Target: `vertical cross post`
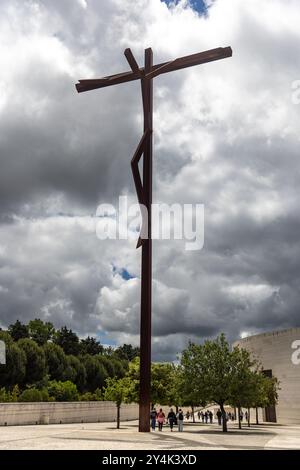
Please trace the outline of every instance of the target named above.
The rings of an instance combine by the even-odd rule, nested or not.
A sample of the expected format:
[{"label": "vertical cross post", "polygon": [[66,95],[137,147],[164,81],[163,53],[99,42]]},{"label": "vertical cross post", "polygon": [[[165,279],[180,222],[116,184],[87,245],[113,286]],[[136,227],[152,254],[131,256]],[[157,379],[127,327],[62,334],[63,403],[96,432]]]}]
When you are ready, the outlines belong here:
[{"label": "vertical cross post", "polygon": [[[153,78],[162,74],[226,58],[232,56],[232,51],[230,47],[214,49],[194,54],[159,64],[153,65],[152,48],[145,49],[145,65],[143,69],[139,67],[130,49],[126,49],[124,53],[132,71],[107,76],[97,79],[85,79],[76,84],[78,93],[141,79],[144,119],[144,133],[131,161],[132,170],[139,203],[147,210],[147,215],[143,214],[141,235],[138,241],[137,248],[142,247],[141,288],[140,352],[140,386],[139,409],[139,432],[150,432],[150,403],[151,381],[151,307],[152,285],[152,246],[151,217],[152,195],[152,143],[153,121]],[[143,182],[140,175],[138,164],[143,154]],[[147,234],[143,229],[143,225],[147,226]],[[144,218],[147,217],[146,224]]]},{"label": "vertical cross post", "polygon": [[[146,132],[148,136],[145,142],[144,147],[143,170],[143,186],[144,204],[147,210],[148,238],[143,240],[142,247],[141,289],[140,339],[140,388],[139,411],[139,432],[150,432],[150,400],[151,378],[151,314],[152,292],[152,260],[151,217],[152,193],[152,137],[153,115],[153,80],[143,76],[141,80],[143,102],[144,120],[144,135]],[[152,48],[145,49],[145,75],[151,71],[153,63],[153,57]]]}]

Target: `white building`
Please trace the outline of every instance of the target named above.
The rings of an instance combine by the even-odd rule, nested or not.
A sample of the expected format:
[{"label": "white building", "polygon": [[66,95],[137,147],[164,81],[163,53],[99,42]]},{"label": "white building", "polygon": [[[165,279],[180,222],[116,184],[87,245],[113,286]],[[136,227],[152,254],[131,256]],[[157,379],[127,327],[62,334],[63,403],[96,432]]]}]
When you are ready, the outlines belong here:
[{"label": "white building", "polygon": [[235,342],[233,346],[237,345],[249,351],[253,357],[257,358],[261,363],[266,374],[270,376],[276,376],[280,383],[279,398],[276,407],[269,407],[264,410],[264,421],[272,421],[281,424],[300,424],[300,328],[292,328],[290,329],[261,334],[245,338]]}]

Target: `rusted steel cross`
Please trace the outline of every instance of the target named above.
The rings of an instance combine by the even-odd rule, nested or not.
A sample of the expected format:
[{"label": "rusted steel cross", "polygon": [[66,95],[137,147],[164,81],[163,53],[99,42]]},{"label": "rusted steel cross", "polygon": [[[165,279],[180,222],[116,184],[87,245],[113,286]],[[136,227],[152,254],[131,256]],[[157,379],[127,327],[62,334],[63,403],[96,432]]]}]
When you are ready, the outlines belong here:
[{"label": "rusted steel cross", "polygon": [[[151,228],[152,182],[152,155],[153,91],[153,78],[159,75],[185,68],[226,58],[232,56],[232,51],[230,47],[225,48],[219,48],[183,57],[164,63],[153,65],[153,56],[151,47],[145,50],[145,64],[143,68],[139,67],[130,49],[126,49],[124,53],[130,66],[131,71],[95,79],[80,80],[76,87],[78,93],[136,80],[141,80],[144,121],[144,132],[136,151],[131,161],[131,166],[139,203],[147,209],[147,221],[142,221],[142,231],[138,241],[137,248],[142,245],[141,288],[141,310],[140,333],[140,386],[139,409],[139,432],[150,432],[150,400],[151,378],[151,310],[152,288],[152,251]],[[141,180],[138,164],[143,154],[143,177]],[[147,236],[144,235],[143,225],[147,224]]]}]

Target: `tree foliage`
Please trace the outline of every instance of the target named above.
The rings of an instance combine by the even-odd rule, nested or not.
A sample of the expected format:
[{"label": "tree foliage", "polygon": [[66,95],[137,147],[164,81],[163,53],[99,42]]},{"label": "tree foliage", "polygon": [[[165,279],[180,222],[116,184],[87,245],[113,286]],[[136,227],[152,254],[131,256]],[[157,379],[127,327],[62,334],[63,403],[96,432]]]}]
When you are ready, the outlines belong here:
[{"label": "tree foliage", "polygon": [[215,403],[219,405],[223,416],[223,431],[227,432],[227,423],[224,406],[227,402],[238,407],[244,406],[249,407],[256,402],[260,393],[258,374],[259,374],[257,362],[251,359],[250,355],[246,350],[236,347],[232,351],[223,334],[213,341],[205,341],[203,345],[198,345],[190,343],[187,349],[183,351],[181,361],[181,376],[184,389],[191,392],[193,398],[199,403]]},{"label": "tree foliage", "polygon": [[30,338],[36,342],[39,346],[41,346],[48,342],[50,340],[51,340],[55,332],[55,330],[52,323],[48,322],[43,322],[42,320],[38,319],[34,319],[29,322],[28,327],[29,334]]},{"label": "tree foliage", "polygon": [[49,382],[48,389],[49,396],[54,398],[57,401],[76,401],[80,398],[79,397],[78,391],[76,385],[70,381],[55,381],[55,380]]},{"label": "tree foliage", "polygon": [[121,379],[114,378],[110,378],[106,379],[106,386],[104,394],[104,399],[110,401],[115,401],[117,408],[117,427],[119,430],[120,424],[120,408],[122,403],[128,401],[128,394],[130,390],[130,381],[129,376]]},{"label": "tree foliage", "polygon": [[46,360],[44,351],[36,342],[28,338],[20,339],[17,343],[18,347],[25,353],[26,357],[26,362],[25,383],[28,384],[34,384],[34,383],[42,380],[45,375],[46,371]]},{"label": "tree foliage", "polygon": [[69,380],[74,382],[80,392],[83,392],[86,388],[89,388],[89,384],[87,382],[87,376],[86,369],[83,363],[77,357],[72,355],[66,356],[67,365],[64,376],[64,380]]},{"label": "tree foliage", "polygon": [[124,359],[130,362],[140,355],[140,351],[139,347],[134,347],[130,344],[122,344],[124,345],[118,347],[115,351],[115,355],[121,359]]},{"label": "tree foliage", "polygon": [[102,388],[105,384],[105,380],[109,377],[103,365],[96,356],[85,355],[83,358],[83,362],[85,367],[86,373],[86,381],[89,385],[89,390],[93,392],[98,388]]},{"label": "tree foliage", "polygon": [[16,384],[20,385],[20,384],[24,383],[26,372],[27,357],[23,349],[19,347],[16,343],[8,343],[6,346],[6,364],[0,364],[0,386],[5,386],[9,388],[13,387]]},{"label": "tree foliage", "polygon": [[77,356],[79,354],[80,350],[80,346],[79,339],[76,333],[64,326],[60,330],[56,331],[53,339],[54,343],[60,346],[67,355],[73,355]]},{"label": "tree foliage", "polygon": [[104,348],[96,338],[88,336],[87,338],[83,339],[81,339],[80,344],[80,350],[81,354],[85,354],[94,355],[102,354],[104,352]]},{"label": "tree foliage", "polygon": [[44,349],[48,374],[50,375],[51,379],[56,380],[63,380],[65,377],[67,365],[67,358],[63,350],[59,345],[52,343],[46,343],[43,348]]},{"label": "tree foliage", "polygon": [[18,341],[19,339],[28,338],[29,336],[28,326],[24,324],[23,324],[18,320],[13,324],[12,324],[8,327],[8,331],[14,341]]}]

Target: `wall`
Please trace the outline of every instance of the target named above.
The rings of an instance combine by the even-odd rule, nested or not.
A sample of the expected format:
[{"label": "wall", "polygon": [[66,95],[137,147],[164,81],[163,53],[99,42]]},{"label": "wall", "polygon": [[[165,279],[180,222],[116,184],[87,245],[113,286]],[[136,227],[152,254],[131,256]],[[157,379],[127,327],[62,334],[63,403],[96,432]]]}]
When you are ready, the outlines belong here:
[{"label": "wall", "polygon": [[[39,424],[50,424],[92,422],[111,422],[116,420],[117,414],[116,405],[112,402],[52,402],[48,403],[0,403],[0,425],[16,425]],[[121,408],[121,421],[134,420],[138,418],[138,405],[134,404],[124,404]]]},{"label": "wall", "polygon": [[233,344],[246,349],[261,362],[264,370],[272,370],[272,375],[277,377],[280,383],[280,389],[278,392],[279,397],[276,409],[276,416],[278,424],[300,424],[300,360],[296,361],[292,357],[299,359],[300,355],[295,348],[297,340],[300,347],[300,328],[291,328],[291,329],[262,334],[242,339]]}]

